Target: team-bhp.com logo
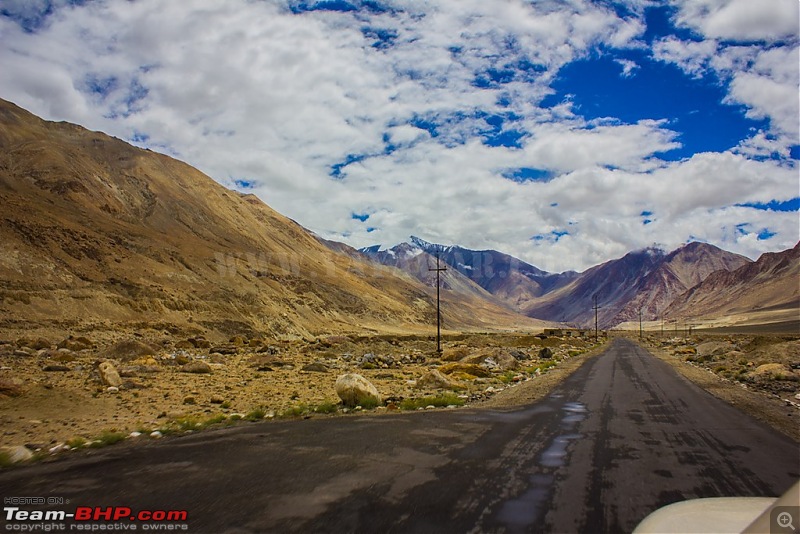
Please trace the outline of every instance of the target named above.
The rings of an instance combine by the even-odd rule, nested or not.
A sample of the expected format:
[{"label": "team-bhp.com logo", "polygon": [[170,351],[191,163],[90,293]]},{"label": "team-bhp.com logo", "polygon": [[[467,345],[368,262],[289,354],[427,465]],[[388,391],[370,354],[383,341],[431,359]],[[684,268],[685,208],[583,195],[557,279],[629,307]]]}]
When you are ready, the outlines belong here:
[{"label": "team-bhp.com logo", "polygon": [[145,510],[135,511],[128,507],[77,507],[73,513],[60,510],[28,510],[15,506],[4,506],[5,530],[15,532],[91,531],[188,531],[188,512],[184,510]]}]

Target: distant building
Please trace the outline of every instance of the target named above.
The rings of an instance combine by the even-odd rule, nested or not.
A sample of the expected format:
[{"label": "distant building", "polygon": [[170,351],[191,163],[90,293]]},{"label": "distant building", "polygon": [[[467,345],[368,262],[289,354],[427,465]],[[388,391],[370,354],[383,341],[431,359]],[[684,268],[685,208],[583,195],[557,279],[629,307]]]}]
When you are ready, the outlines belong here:
[{"label": "distant building", "polygon": [[544,330],[544,335],[548,336],[557,337],[565,337],[584,338],[588,337],[593,334],[593,331],[584,329],[574,329],[568,328],[558,329],[548,328]]}]

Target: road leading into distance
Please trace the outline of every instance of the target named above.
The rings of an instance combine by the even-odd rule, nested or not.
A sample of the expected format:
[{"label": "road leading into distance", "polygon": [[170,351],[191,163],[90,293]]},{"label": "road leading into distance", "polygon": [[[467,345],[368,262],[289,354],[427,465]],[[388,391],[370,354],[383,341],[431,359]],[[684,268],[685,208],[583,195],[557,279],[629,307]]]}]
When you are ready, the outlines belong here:
[{"label": "road leading into distance", "polygon": [[722,496],[779,496],[800,477],[798,444],[692,385],[668,366],[631,341],[616,338],[602,355],[591,359],[540,402],[512,412],[475,409],[431,411],[382,416],[326,418],[247,425],[141,445],[113,447],[55,462],[0,472],[0,496],[55,496],[69,498],[69,505],[52,507],[70,512],[77,506],[123,506],[138,510],[187,510],[190,533],[311,532],[628,532],[650,512],[666,504],[692,498]]}]

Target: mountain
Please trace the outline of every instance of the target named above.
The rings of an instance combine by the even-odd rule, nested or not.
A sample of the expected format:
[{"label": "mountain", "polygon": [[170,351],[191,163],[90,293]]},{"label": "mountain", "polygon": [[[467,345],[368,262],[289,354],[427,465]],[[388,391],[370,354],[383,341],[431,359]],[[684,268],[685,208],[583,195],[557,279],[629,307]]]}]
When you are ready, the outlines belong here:
[{"label": "mountain", "polygon": [[[409,243],[402,243],[390,249],[382,251],[379,245],[360,250],[380,263],[404,268],[410,254],[426,253],[426,261],[431,265],[435,264],[437,255],[444,264],[513,310],[524,311],[528,304],[544,294],[559,288],[576,277],[577,273],[571,272],[551,274],[509,255],[493,250],[472,250],[457,246],[447,246],[430,243],[412,235]],[[411,270],[419,278],[425,278],[425,270],[420,271],[416,265],[411,265]],[[459,287],[464,287],[464,283],[459,279]]]},{"label": "mountain", "polygon": [[793,248],[779,253],[765,253],[754,262],[745,264],[734,270],[722,270],[715,272],[674,300],[665,311],[666,316],[673,319],[724,318],[726,323],[756,323],[760,324],[781,322],[793,323],[795,330],[800,319],[800,242]]},{"label": "mountain", "polygon": [[[422,331],[435,324],[435,292],[407,276],[327,246],[303,228],[270,208],[256,197],[228,190],[197,170],[170,157],[134,147],[118,139],[71,124],[47,122],[8,102],[0,100],[0,305],[0,327],[22,329],[35,327],[86,328],[150,327],[225,334],[250,332],[274,336],[314,335],[321,332]],[[540,324],[484,300],[463,298],[442,309],[447,328],[529,327]]]},{"label": "mountain", "polygon": [[[749,259],[705,243],[694,242],[668,253],[656,247],[632,252],[619,259],[609,261],[583,272],[549,273],[504,253],[491,250],[475,251],[461,247],[433,244],[412,236],[410,241],[383,251],[379,245],[362,249],[362,253],[385,265],[392,265],[408,272],[427,283],[430,276],[425,266],[435,264],[437,254],[443,263],[473,282],[509,308],[542,320],[567,323],[579,326],[593,326],[595,297],[598,307],[598,324],[604,329],[639,318],[640,309],[644,320],[657,319],[674,299],[718,270],[729,271],[750,263]],[[426,255],[419,265],[413,261]],[[464,290],[463,283],[457,289]]]},{"label": "mountain", "polygon": [[599,327],[609,328],[624,322],[638,320],[640,311],[644,320],[656,319],[675,298],[715,271],[733,269],[750,262],[747,258],[723,250],[705,243],[692,242],[668,254],[661,249],[653,248],[632,252],[619,259],[610,261],[587,270],[570,284],[540,300],[525,310],[528,315],[585,326],[594,325],[594,297],[597,297]]},{"label": "mountain", "polygon": [[749,258],[728,252],[706,243],[692,242],[668,254],[654,271],[644,277],[636,289],[636,293],[609,322],[617,324],[628,321],[638,320],[639,310],[642,310],[642,320],[650,320],[659,318],[674,299],[699,283],[714,272],[727,272],[752,263]]}]

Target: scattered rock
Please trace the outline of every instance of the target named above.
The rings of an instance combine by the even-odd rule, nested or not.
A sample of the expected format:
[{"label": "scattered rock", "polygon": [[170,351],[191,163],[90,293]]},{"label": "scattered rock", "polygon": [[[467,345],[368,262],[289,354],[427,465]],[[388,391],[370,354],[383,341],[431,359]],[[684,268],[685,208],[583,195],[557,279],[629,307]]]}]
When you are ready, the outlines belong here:
[{"label": "scattered rock", "polygon": [[149,434],[149,436],[150,438],[155,439],[159,439],[163,437],[163,434],[159,431],[154,431]]},{"label": "scattered rock", "polygon": [[374,385],[361,375],[353,373],[338,376],[335,386],[335,391],[346,407],[353,407],[361,405],[376,405],[381,403],[381,397]]},{"label": "scattered rock", "polygon": [[119,387],[113,386],[109,386],[108,388],[107,386],[106,392],[110,394],[114,394],[119,393],[120,390]]},{"label": "scattered rock", "polygon": [[188,339],[188,342],[192,344],[194,348],[203,349],[207,349],[211,347],[211,343],[202,336],[198,336],[196,337]]},{"label": "scattered rock", "polygon": [[497,363],[499,368],[503,371],[515,370],[519,369],[520,365],[518,359],[512,355],[508,353],[500,353],[496,358]]},{"label": "scattered rock", "polygon": [[122,380],[116,368],[111,363],[106,361],[107,362],[101,362],[98,366],[98,370],[102,383],[107,386],[118,387],[122,385]]},{"label": "scattered rock", "polygon": [[45,356],[55,361],[63,363],[69,363],[74,361],[78,359],[77,355],[71,350],[62,348],[55,351],[47,351]]},{"label": "scattered rock", "polygon": [[49,349],[52,345],[50,341],[44,338],[40,337],[35,339],[23,338],[17,340],[16,345],[20,348],[27,348],[35,350]]},{"label": "scattered rock", "polygon": [[57,344],[57,348],[62,349],[66,349],[76,352],[93,348],[93,344],[88,338],[84,337],[78,337],[70,336]]},{"label": "scattered rock", "polygon": [[24,391],[22,386],[23,384],[22,380],[15,378],[4,378],[0,380],[0,396],[14,397],[18,397],[22,395]]},{"label": "scattered rock", "polygon": [[548,360],[553,358],[554,354],[551,348],[547,347],[544,347],[539,351],[538,356],[539,359],[543,359]]},{"label": "scattered rock", "polygon": [[306,365],[301,368],[302,371],[311,372],[315,372],[326,373],[330,371],[327,366],[319,362],[314,362]]},{"label": "scattered rock", "polygon": [[480,365],[458,362],[454,362],[445,364],[439,367],[439,371],[445,374],[463,373],[464,374],[476,377],[489,377],[490,375],[489,371]]},{"label": "scattered rock", "polygon": [[215,395],[210,398],[210,403],[215,404],[222,404],[225,402],[223,397],[222,397],[218,395]]},{"label": "scattered rock", "polygon": [[237,354],[238,350],[237,346],[215,346],[213,347],[209,347],[209,353],[217,353],[223,355],[232,355]]},{"label": "scattered rock", "polygon": [[48,372],[65,372],[70,371],[70,367],[60,364],[50,364],[43,367],[43,371]]},{"label": "scattered rock", "polygon": [[450,378],[434,368],[416,381],[416,387],[422,389],[428,388],[431,389],[449,389],[447,390],[461,389],[462,387],[460,383]]},{"label": "scattered rock", "polygon": [[183,365],[180,369],[181,372],[197,374],[206,374],[212,372],[212,368],[208,363],[201,361],[194,361]]},{"label": "scattered rock", "polygon": [[135,340],[126,340],[118,343],[110,347],[104,352],[104,357],[112,359],[117,359],[123,361],[131,361],[144,356],[151,356],[157,354],[152,346]]}]

